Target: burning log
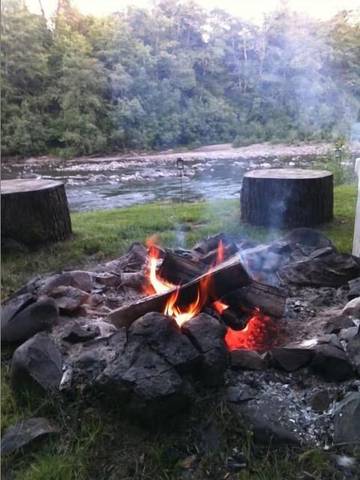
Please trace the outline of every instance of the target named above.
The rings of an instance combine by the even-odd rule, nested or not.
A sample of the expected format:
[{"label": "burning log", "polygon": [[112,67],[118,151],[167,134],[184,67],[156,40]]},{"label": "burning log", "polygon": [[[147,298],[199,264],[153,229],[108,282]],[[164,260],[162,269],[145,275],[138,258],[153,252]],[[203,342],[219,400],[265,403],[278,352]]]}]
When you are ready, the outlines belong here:
[{"label": "burning log", "polygon": [[176,285],[187,283],[193,279],[203,274],[208,268],[206,265],[183,256],[179,255],[167,250],[162,264],[159,270],[160,277]]},{"label": "burning log", "polygon": [[[177,288],[172,288],[164,293],[147,297],[129,305],[117,309],[110,313],[109,318],[117,327],[129,326],[134,320],[151,311],[164,312],[171,298],[175,299],[177,307],[182,308],[194,304],[196,299],[203,306],[216,302],[220,298],[234,291],[238,302],[242,301],[253,308],[258,307],[265,313],[278,317],[282,316],[285,302],[285,295],[278,288],[260,284],[251,279],[237,256],[236,256],[189,282]],[[206,297],[200,298],[205,285],[206,291]],[[248,287],[245,291],[240,287]]]},{"label": "burning log", "polygon": [[176,296],[176,302],[179,307],[185,307],[193,303],[200,291],[202,286],[206,285],[207,289],[206,303],[210,303],[218,299],[227,293],[237,289],[242,286],[249,285],[252,281],[238,257],[236,256],[223,263],[219,266],[209,270],[208,272],[185,284],[177,288],[170,289],[164,293],[142,299],[130,305],[116,309],[109,316],[110,320],[118,327],[126,326],[127,327],[136,319],[145,314],[152,311],[163,312],[170,298]]},{"label": "burning log", "polygon": [[221,299],[225,303],[230,305],[234,311],[244,308],[252,309],[256,306],[265,313],[273,317],[282,317],[285,307],[286,297],[283,291],[276,287],[254,281],[248,285],[231,292],[230,292]]}]

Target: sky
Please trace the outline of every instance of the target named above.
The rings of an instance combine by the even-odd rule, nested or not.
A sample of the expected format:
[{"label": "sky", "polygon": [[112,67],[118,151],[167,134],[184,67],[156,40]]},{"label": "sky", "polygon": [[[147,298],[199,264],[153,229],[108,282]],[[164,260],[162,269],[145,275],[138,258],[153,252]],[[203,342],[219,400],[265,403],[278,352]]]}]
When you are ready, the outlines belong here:
[{"label": "sky", "polygon": [[[281,0],[194,0],[204,8],[220,8],[227,11],[232,14],[251,21],[261,22],[265,14],[273,10],[279,5]],[[288,0],[287,3],[291,9],[319,19],[328,19],[341,10],[347,9],[347,10],[360,8],[360,0]],[[129,5],[134,5],[138,7],[145,8],[151,6],[153,0],[72,0],[72,4],[78,8],[82,13],[97,15],[104,15],[121,10]],[[44,9],[47,16],[51,16],[55,11],[57,0],[42,0]],[[39,12],[39,0],[26,0],[30,9],[35,12]]]}]

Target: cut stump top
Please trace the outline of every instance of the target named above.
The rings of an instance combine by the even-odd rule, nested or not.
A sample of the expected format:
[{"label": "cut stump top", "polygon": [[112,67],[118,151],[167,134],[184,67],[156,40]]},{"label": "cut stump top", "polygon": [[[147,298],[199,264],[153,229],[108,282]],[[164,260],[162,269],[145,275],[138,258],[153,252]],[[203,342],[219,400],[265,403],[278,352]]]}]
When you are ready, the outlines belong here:
[{"label": "cut stump top", "polygon": [[18,193],[32,192],[54,188],[61,186],[63,182],[51,180],[41,179],[16,179],[12,180],[3,180],[1,183],[1,193],[2,195]]},{"label": "cut stump top", "polygon": [[299,169],[293,168],[295,169],[265,169],[253,170],[246,173],[243,177],[252,178],[271,179],[296,180],[296,179],[300,180],[315,179],[327,177],[332,175],[331,171],[321,170],[315,170]]}]

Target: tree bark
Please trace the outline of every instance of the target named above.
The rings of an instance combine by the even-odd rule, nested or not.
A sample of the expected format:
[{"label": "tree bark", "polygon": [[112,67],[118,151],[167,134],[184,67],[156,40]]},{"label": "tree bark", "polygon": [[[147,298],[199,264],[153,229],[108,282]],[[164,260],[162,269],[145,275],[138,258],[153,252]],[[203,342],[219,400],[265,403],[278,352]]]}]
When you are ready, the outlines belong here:
[{"label": "tree bark", "polygon": [[70,236],[72,231],[69,210],[64,185],[62,182],[43,180],[6,180],[2,182],[1,201],[1,225],[2,229],[1,234],[2,239],[11,239],[29,245],[35,245],[52,241],[58,241],[63,240]]},{"label": "tree bark", "polygon": [[295,169],[268,169],[266,170],[257,170],[246,173],[243,179],[241,194],[241,220],[249,224],[280,228],[311,227],[333,220],[333,175],[327,171]]}]

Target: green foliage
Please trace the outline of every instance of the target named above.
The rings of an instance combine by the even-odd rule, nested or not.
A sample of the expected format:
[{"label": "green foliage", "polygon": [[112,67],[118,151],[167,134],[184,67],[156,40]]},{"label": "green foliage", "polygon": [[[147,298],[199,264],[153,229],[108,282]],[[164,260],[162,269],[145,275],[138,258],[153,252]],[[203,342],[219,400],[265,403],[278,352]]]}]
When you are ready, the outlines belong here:
[{"label": "green foliage", "polygon": [[190,145],[234,141],[235,146],[258,142],[331,140],[341,135],[348,136],[351,124],[359,117],[360,95],[360,28],[345,11],[327,22],[312,20],[282,7],[269,16],[261,27],[234,17],[221,10],[206,11],[191,1],[170,0],[156,3],[149,11],[130,7],[126,12],[99,18],[83,15],[73,8],[68,0],[61,0],[51,24],[43,16],[30,13],[22,0],[3,0],[1,21],[2,147],[4,155],[26,155],[55,152],[68,157],[115,150],[168,148],[179,145]]}]

